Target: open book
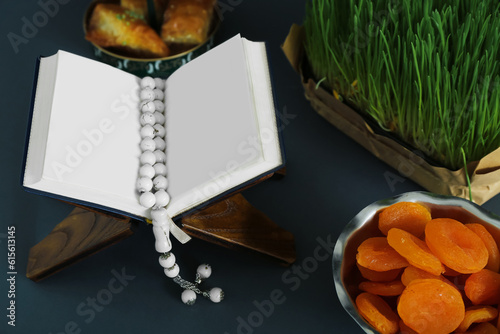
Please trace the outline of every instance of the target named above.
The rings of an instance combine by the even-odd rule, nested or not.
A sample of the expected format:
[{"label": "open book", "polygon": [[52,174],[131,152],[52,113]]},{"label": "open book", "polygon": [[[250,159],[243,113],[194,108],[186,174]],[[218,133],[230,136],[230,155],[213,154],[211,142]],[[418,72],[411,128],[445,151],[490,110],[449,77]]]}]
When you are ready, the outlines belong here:
[{"label": "open book", "polygon": [[[172,199],[166,210],[172,218],[215,200],[283,167],[284,162],[269,71],[265,44],[246,40],[237,35],[180,68],[166,80],[165,97],[165,116],[168,192]],[[149,218],[149,211],[139,204],[136,184],[140,162],[140,115],[139,104],[140,78],[108,65],[60,50],[56,55],[39,59],[33,91],[32,116],[28,135],[22,184],[26,190],[135,217]]]}]

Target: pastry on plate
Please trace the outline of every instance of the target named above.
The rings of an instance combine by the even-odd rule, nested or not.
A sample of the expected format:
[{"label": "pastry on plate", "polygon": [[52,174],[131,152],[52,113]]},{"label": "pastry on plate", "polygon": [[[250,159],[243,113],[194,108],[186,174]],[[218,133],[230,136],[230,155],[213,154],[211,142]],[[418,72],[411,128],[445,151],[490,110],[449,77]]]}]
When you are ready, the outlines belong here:
[{"label": "pastry on plate", "polygon": [[213,13],[217,0],[170,0],[164,14],[163,22],[161,30],[161,38],[168,44],[197,44],[201,43],[207,39],[210,29],[211,21]]},{"label": "pastry on plate", "polygon": [[145,58],[156,58],[167,57],[170,53],[168,47],[155,30],[149,26],[145,20],[139,15],[116,4],[110,4],[100,3],[95,6],[87,27],[86,39],[100,46],[127,56]]},{"label": "pastry on plate", "polygon": [[[144,17],[150,23],[148,12],[148,0],[120,0],[120,5],[124,8]],[[163,19],[163,14],[165,10],[169,0],[154,0],[155,11],[156,13],[155,18],[157,23],[161,23]]]}]

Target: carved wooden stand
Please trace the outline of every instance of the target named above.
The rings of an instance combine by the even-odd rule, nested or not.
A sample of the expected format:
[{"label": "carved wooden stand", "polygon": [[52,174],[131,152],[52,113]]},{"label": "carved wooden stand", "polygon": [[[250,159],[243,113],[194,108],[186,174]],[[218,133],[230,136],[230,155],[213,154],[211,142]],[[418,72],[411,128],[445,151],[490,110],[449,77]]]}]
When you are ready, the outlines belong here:
[{"label": "carved wooden stand", "polygon": [[[182,218],[181,228],[190,235],[225,247],[253,251],[278,260],[281,264],[288,265],[292,264],[296,259],[293,235],[277,225],[264,214],[252,206],[242,195],[238,193],[200,211]],[[133,234],[139,222],[123,216],[113,215],[87,208],[76,207],[69,216],[57,225],[49,235],[37,244],[30,250],[26,276],[33,281],[38,281]]]}]

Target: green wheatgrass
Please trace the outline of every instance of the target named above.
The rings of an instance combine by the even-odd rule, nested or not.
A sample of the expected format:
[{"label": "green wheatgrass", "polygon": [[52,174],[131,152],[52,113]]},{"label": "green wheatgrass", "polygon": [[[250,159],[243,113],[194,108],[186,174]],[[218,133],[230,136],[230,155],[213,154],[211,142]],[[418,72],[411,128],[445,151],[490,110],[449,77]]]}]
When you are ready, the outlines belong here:
[{"label": "green wheatgrass", "polygon": [[455,170],[464,166],[464,156],[467,163],[480,159],[500,146],[500,3],[496,0],[443,0],[427,1],[394,0],[386,1],[364,0],[308,0],[304,25],[306,35],[305,50],[312,73],[317,80],[323,80],[322,85],[340,95],[341,99],[373,118],[383,129],[390,131],[407,143],[443,166]]}]

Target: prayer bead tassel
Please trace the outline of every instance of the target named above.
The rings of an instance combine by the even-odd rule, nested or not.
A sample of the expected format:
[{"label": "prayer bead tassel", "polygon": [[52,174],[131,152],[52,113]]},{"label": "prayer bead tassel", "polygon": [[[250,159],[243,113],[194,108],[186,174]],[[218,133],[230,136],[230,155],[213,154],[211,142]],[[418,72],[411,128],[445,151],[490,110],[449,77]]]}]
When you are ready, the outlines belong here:
[{"label": "prayer bead tassel", "polygon": [[139,194],[139,201],[142,206],[150,209],[155,240],[155,250],[160,253],[159,264],[163,267],[165,275],[170,278],[182,288],[181,301],[187,305],[194,305],[198,293],[216,304],[224,298],[224,292],[218,287],[202,291],[198,286],[212,275],[212,268],[207,264],[200,265],[197,269],[194,283],[184,280],[180,275],[180,268],[173,253],[171,253],[172,245],[170,238],[171,232],[182,243],[189,241],[189,236],[176,225],[168,215],[166,208],[170,201],[170,197],[167,190],[168,185],[165,148],[167,143],[165,139],[166,131],[165,126],[166,118],[164,114],[165,109],[164,98],[165,81],[159,78],[144,77],[141,81],[140,102],[139,108],[141,112],[139,119],[141,125],[140,134],[141,140],[138,145],[141,149],[139,175],[136,183],[136,187]]}]

